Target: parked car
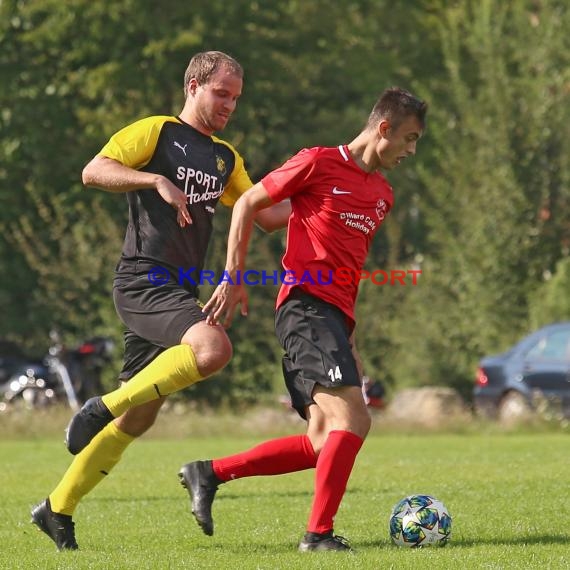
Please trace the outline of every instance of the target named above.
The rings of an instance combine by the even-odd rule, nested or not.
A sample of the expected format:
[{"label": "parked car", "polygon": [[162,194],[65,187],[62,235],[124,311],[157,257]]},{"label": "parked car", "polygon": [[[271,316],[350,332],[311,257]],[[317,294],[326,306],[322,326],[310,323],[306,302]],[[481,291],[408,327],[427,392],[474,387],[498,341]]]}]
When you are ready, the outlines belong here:
[{"label": "parked car", "polygon": [[540,410],[570,418],[570,322],[562,322],[546,326],[529,335],[503,354],[482,358],[478,367],[473,395],[476,412],[482,415],[496,418],[502,421],[508,421],[526,416]]}]

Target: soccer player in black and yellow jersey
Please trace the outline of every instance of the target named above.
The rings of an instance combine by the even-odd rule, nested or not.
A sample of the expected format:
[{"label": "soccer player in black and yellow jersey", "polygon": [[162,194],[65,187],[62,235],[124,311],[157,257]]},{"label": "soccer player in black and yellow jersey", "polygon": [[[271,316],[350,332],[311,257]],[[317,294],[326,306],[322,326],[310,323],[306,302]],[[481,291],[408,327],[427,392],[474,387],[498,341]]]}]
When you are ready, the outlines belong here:
[{"label": "soccer player in black and yellow jersey", "polygon": [[[207,324],[192,280],[179,278],[179,270],[202,270],[212,230],[212,222],[218,202],[231,207],[252,184],[241,157],[232,146],[212,135],[225,127],[242,92],[243,70],[238,62],[224,53],[212,51],[196,54],[191,60],[184,76],[185,104],[179,116],[153,116],[134,123],[117,132],[83,170],[83,184],[112,192],[126,193],[129,206],[129,220],[122,253],[116,269],[113,292],[116,309],[126,328],[124,363],[120,378],[123,382],[120,388],[101,397],[90,399],[72,419],[67,430],[66,445],[75,458],[59,483],[49,496],[32,510],[32,521],[54,541],[59,549],[77,549],[72,516],[79,501],[101,481],[118,462],[127,446],[152,426],[159,410],[168,395],[209,377],[227,364],[232,354],[231,343],[223,327]],[[286,226],[290,211],[289,203],[261,212],[256,221],[266,232]]]}]

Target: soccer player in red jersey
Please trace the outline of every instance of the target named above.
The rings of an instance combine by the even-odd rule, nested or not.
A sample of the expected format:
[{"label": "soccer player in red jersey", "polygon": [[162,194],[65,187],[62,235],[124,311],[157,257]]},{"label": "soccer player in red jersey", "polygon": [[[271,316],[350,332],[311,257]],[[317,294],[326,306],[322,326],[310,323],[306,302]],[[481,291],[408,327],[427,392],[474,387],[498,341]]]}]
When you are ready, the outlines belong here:
[{"label": "soccer player in red jersey", "polygon": [[[258,475],[274,475],[316,468],[314,497],[306,533],[299,546],[300,551],[350,550],[349,542],[333,533],[333,523],[357,455],[370,428],[371,421],[361,390],[362,369],[355,345],[355,305],[359,280],[335,279],[336,269],[343,268],[345,274],[360,275],[373,237],[393,204],[393,191],[380,171],[394,168],[404,159],[415,154],[417,142],[424,130],[427,104],[405,90],[392,87],[383,92],[374,107],[362,132],[351,143],[333,148],[318,147],[301,151],[238,199],[233,212],[229,236],[226,270],[231,277],[243,271],[254,217],[259,211],[289,197],[292,205],[283,267],[293,278],[286,279],[278,294],[275,321],[276,334],[285,352],[283,359],[284,378],[294,407],[307,422],[307,434],[271,440],[239,454],[212,460],[191,462],[182,467],[178,477],[190,493],[192,512],[205,533],[213,534],[212,504],[219,485],[233,479]],[[243,314],[247,314],[247,294],[242,284],[231,284],[227,281],[219,285],[205,307],[210,324],[230,325],[237,304],[241,304]]]}]

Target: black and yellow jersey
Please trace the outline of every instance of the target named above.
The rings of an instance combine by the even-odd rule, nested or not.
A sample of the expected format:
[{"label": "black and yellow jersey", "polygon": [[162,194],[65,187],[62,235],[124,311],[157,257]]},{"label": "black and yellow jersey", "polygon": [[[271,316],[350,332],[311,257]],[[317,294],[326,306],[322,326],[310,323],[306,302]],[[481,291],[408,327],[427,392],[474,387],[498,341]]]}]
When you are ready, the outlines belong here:
[{"label": "black and yellow jersey", "polygon": [[129,205],[129,220],[120,262],[117,267],[117,273],[129,273],[145,271],[154,266],[161,266],[178,276],[179,267],[185,270],[202,270],[206,253],[212,230],[212,220],[218,200],[227,206],[233,206],[236,200],[253,185],[244,167],[243,159],[230,144],[215,137],[204,135],[177,117],[169,116],[154,116],[137,121],[114,134],[99,154],[117,161],[132,168],[165,176],[187,195],[187,206],[193,222],[182,229],[177,222],[177,211],[164,201],[155,188],[126,192]]}]

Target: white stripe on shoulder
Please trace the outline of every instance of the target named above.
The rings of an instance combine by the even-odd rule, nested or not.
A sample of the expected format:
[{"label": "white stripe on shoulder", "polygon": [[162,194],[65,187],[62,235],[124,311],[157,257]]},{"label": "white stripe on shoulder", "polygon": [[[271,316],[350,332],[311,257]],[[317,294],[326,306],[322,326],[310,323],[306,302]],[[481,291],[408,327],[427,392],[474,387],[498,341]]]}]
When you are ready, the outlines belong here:
[{"label": "white stripe on shoulder", "polygon": [[349,160],[349,157],[346,152],[343,145],[339,145],[338,148],[344,160],[347,161]]}]

